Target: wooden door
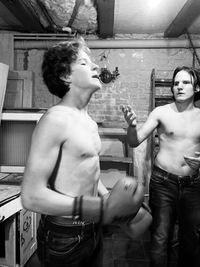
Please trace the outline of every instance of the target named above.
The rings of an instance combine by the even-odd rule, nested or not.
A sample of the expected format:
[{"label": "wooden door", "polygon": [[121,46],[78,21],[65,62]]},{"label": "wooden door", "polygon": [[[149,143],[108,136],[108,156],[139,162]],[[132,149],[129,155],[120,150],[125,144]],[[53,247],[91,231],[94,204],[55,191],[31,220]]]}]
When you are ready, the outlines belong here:
[{"label": "wooden door", "polygon": [[9,71],[8,76],[8,80],[5,97],[4,103],[4,107],[5,109],[18,108],[32,108],[33,92],[33,72],[29,71]]}]

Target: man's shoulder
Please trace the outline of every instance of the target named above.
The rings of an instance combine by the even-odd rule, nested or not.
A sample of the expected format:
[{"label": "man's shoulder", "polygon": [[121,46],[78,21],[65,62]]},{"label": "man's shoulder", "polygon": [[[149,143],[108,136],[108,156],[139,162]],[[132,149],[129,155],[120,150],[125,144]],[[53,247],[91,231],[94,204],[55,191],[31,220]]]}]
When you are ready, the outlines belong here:
[{"label": "man's shoulder", "polygon": [[156,113],[165,112],[166,110],[170,110],[169,109],[171,105],[172,104],[167,104],[163,105],[155,107],[155,109],[153,111]]},{"label": "man's shoulder", "polygon": [[45,128],[55,132],[56,131],[61,131],[65,129],[68,124],[68,122],[70,118],[67,113],[55,108],[49,108],[46,112],[41,118],[37,126],[42,129],[45,127]]},{"label": "man's shoulder", "polygon": [[73,109],[67,106],[57,105],[54,106],[50,107],[47,111],[46,113],[49,114],[54,114],[61,113],[65,114],[67,113],[71,113],[72,110]]},{"label": "man's shoulder", "polygon": [[66,120],[67,117],[71,117],[72,116],[72,112],[70,108],[63,106],[55,105],[57,106],[50,107],[44,115],[44,118],[46,118],[50,120],[53,119],[55,119],[59,121]]},{"label": "man's shoulder", "polygon": [[200,108],[197,107],[196,106],[194,111],[197,117],[198,116],[199,118],[200,114]]},{"label": "man's shoulder", "polygon": [[62,122],[63,121],[63,117],[60,113],[59,115],[58,112],[53,111],[49,109],[42,117],[40,121],[43,122],[48,123],[52,123],[54,124],[58,122]]}]

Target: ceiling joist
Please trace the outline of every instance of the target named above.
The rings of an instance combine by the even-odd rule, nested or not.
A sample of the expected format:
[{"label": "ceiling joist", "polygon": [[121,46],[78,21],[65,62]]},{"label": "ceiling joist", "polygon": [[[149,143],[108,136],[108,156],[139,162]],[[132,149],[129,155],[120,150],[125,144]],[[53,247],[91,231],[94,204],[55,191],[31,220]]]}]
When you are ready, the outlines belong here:
[{"label": "ceiling joist", "polygon": [[173,37],[177,37],[187,32],[187,30],[194,20],[199,16],[200,12],[200,1],[198,0],[188,0],[178,14],[171,24],[169,26],[164,33],[164,37],[172,38]]},{"label": "ceiling joist", "polygon": [[114,29],[113,31],[114,25],[114,14],[115,0],[97,0],[96,2],[97,6],[98,20],[98,33],[99,37],[104,38],[113,37],[114,33]]},{"label": "ceiling joist", "polygon": [[38,17],[32,12],[31,11],[26,4],[26,2],[25,0],[19,1],[15,1],[1,0],[1,2],[16,18],[19,22],[23,25],[24,31],[31,32],[44,32],[44,28],[41,24]]}]

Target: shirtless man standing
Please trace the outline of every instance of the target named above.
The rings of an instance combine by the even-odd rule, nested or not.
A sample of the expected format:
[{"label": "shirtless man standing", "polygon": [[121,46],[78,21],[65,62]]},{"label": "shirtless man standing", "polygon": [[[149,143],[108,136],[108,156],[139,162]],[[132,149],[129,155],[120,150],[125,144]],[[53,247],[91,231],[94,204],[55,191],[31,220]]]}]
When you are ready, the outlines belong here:
[{"label": "shirtless man standing", "polygon": [[200,266],[200,178],[199,174],[200,160],[200,109],[194,106],[194,95],[198,87],[198,75],[194,69],[189,67],[180,67],[175,69],[173,76],[171,88],[175,102],[155,108],[150,114],[147,120],[138,130],[136,124],[136,115],[130,106],[122,108],[126,120],[129,125],[127,133],[128,141],[131,146],[136,147],[152,134],[155,129],[157,129],[159,141],[159,150],[155,158],[150,183],[150,205],[152,212],[153,220],[151,236],[152,237],[151,252],[151,267],[165,267],[169,266],[169,257],[168,252],[173,226],[177,218],[179,223],[179,254],[178,267],[196,267]]},{"label": "shirtless man standing", "polygon": [[127,177],[117,182],[110,194],[99,179],[100,171],[99,156],[101,145],[97,125],[87,113],[87,105],[93,93],[101,88],[98,72],[98,66],[91,61],[89,51],[83,40],[79,39],[71,42],[63,42],[49,49],[44,55],[42,66],[43,79],[51,93],[62,99],[58,104],[48,109],[35,128],[23,179],[21,196],[24,208],[42,214],[37,234],[38,254],[42,266],[55,267],[61,267],[102,266],[102,250],[101,225],[119,221],[125,223],[131,220],[139,210],[143,200],[144,186],[133,179]]}]

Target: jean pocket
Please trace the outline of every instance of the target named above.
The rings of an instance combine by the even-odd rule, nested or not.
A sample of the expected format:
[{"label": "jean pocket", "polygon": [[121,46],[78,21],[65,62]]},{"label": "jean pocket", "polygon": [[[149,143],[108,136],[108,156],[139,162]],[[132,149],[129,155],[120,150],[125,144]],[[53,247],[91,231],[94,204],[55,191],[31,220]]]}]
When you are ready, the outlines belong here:
[{"label": "jean pocket", "polygon": [[162,184],[164,184],[166,180],[164,176],[162,176],[164,175],[156,172],[153,172],[150,180],[151,183]]},{"label": "jean pocket", "polygon": [[47,240],[47,249],[49,252],[51,254],[55,256],[64,256],[68,255],[74,251],[77,248],[81,241],[81,236],[79,235],[72,237],[66,236],[68,237],[63,236],[59,236],[51,232],[49,232]]}]

